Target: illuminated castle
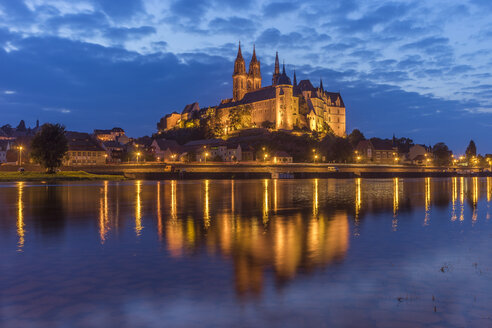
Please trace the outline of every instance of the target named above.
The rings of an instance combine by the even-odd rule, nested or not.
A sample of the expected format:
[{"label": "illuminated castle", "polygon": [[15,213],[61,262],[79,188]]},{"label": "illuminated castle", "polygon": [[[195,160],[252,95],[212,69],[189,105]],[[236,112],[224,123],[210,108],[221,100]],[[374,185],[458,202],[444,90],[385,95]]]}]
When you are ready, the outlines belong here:
[{"label": "illuminated castle", "polygon": [[[226,134],[238,128],[233,126],[231,118],[236,110],[240,113],[247,113],[251,120],[246,127],[292,130],[327,131],[328,127],[338,136],[345,136],[346,130],[346,114],[345,107],[340,93],[329,92],[325,91],[321,79],[318,87],[314,87],[309,80],[301,80],[298,84],[295,71],[293,75],[293,84],[286,72],[284,63],[281,73],[278,54],[276,54],[274,71],[272,77],[272,82],[270,86],[262,87],[261,65],[254,47],[248,71],[246,73],[246,64],[239,44],[237,55],[232,76],[233,82],[232,98],[223,99],[218,106],[212,107],[219,115]],[[159,132],[179,127],[186,127],[190,119],[200,117],[202,112],[197,102],[186,106],[181,114],[174,112],[163,117],[157,125]]]},{"label": "illuminated castle", "polygon": [[223,116],[226,127],[228,114],[230,111],[237,110],[239,106],[246,106],[251,111],[252,127],[260,127],[269,125],[274,128],[289,130],[307,128],[312,131],[322,131],[326,122],[337,136],[345,136],[346,122],[345,107],[340,93],[325,92],[321,79],[319,87],[314,87],[309,80],[301,80],[298,84],[295,71],[293,78],[293,84],[286,73],[285,65],[280,69],[278,54],[276,54],[274,71],[272,77],[272,82],[270,86],[262,87],[261,66],[254,47],[247,74],[246,67],[241,50],[240,44],[234,66],[233,77],[233,98],[223,99],[217,109],[224,111]]}]

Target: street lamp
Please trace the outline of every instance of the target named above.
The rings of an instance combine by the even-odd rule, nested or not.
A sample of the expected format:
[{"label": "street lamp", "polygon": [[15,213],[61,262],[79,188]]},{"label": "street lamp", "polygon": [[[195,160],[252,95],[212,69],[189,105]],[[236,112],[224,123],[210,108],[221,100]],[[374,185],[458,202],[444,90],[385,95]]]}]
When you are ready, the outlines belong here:
[{"label": "street lamp", "polygon": [[315,164],[318,158],[318,155],[316,154],[315,153],[314,158]]},{"label": "street lamp", "polygon": [[139,158],[141,155],[141,153],[139,152],[136,153],[137,159],[137,165],[139,162]]},{"label": "street lamp", "polygon": [[267,157],[268,159],[268,154],[264,154],[264,162],[266,162]]},{"label": "street lamp", "polygon": [[19,151],[19,166],[22,165],[22,154],[23,146],[20,146],[18,147]]},{"label": "street lamp", "polygon": [[207,152],[204,153],[205,159],[205,164],[206,162],[207,158],[209,155],[209,153]]}]

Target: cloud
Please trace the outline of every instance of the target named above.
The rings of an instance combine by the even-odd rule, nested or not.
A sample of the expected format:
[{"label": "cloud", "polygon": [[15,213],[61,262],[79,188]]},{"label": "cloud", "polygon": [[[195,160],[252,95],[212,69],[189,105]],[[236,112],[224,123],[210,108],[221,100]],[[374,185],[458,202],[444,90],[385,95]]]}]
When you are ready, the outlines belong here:
[{"label": "cloud", "polygon": [[272,2],[263,6],[263,14],[265,18],[275,18],[282,15],[292,12],[298,9],[299,7],[298,3],[292,2],[283,1],[279,2]]},{"label": "cloud", "polygon": [[261,33],[257,38],[256,43],[260,45],[273,47],[288,48],[292,49],[297,48],[303,48],[308,45],[313,45],[313,44],[326,42],[331,40],[330,36],[324,33],[319,33],[313,29],[309,29],[309,33],[293,32],[286,34],[282,34],[278,29],[274,28],[268,28]]},{"label": "cloud", "polygon": [[105,31],[104,36],[114,41],[122,42],[133,39],[139,39],[143,37],[151,35],[156,33],[156,29],[151,26],[142,26],[134,28],[125,28],[121,27],[115,28],[110,28]]},{"label": "cloud", "polygon": [[56,112],[64,114],[68,114],[72,112],[70,109],[64,108],[44,108],[41,110],[51,112]]},{"label": "cloud", "polygon": [[234,16],[225,19],[223,18],[216,18],[210,21],[208,25],[209,29],[211,33],[220,33],[237,35],[254,34],[256,30],[256,24],[252,20]]},{"label": "cloud", "polygon": [[136,15],[144,12],[144,8],[142,0],[116,0],[118,1],[110,0],[93,0],[96,7],[98,7],[109,16],[116,19],[128,19]]},{"label": "cloud", "polygon": [[16,94],[16,92],[12,90],[5,90],[3,93],[6,95],[11,95]]}]

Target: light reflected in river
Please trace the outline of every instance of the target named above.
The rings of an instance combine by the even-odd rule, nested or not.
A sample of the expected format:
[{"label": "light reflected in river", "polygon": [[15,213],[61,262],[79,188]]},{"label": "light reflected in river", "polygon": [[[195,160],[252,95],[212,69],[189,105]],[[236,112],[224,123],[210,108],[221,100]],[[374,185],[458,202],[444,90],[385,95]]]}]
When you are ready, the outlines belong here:
[{"label": "light reflected in river", "polygon": [[[446,324],[452,314],[468,326],[492,324],[486,317],[463,311],[471,306],[487,309],[492,298],[481,291],[491,288],[492,260],[486,251],[490,245],[491,221],[492,178],[460,178],[434,179],[331,180],[319,179],[306,180],[192,181],[153,181],[79,183],[55,185],[38,185],[27,183],[3,184],[0,189],[0,205],[5,211],[0,220],[1,271],[0,286],[0,326],[66,326],[81,318],[81,326],[125,326],[129,315],[140,316],[128,307],[140,307],[148,318],[147,326],[182,322],[185,327],[193,323],[178,314],[195,306],[200,307],[194,319],[223,326],[251,324],[289,326],[299,322],[293,319],[310,312],[308,323],[326,322],[347,325],[348,309],[355,308],[355,323],[378,322],[381,317],[387,322],[421,324],[412,313],[422,311],[423,318]],[[272,321],[253,305],[261,305],[279,321]],[[172,314],[163,310],[171,304],[179,304],[180,310]],[[93,310],[106,319],[93,321]],[[223,304],[221,309],[210,310],[209,304]],[[221,319],[209,317],[208,313],[220,312]],[[29,315],[27,309],[38,308],[37,314]],[[378,316],[373,316],[375,301],[378,305]],[[101,314],[94,308],[94,304],[107,312]],[[244,313],[241,306],[254,306]]]}]

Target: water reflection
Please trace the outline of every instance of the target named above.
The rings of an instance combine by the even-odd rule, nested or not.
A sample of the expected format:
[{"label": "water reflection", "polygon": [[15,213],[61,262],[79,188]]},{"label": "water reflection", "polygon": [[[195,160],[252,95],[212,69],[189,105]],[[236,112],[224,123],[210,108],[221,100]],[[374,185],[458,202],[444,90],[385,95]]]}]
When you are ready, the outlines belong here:
[{"label": "water reflection", "polygon": [[456,221],[457,217],[456,212],[456,203],[458,196],[457,177],[453,177],[452,180],[452,202],[451,221]]},{"label": "water reflection", "polygon": [[263,223],[265,226],[268,222],[269,214],[269,181],[268,179],[264,179],[263,182]]},{"label": "water reflection", "polygon": [[399,205],[399,179],[397,178],[393,178],[393,214],[392,227],[393,231],[396,231],[398,226],[398,218],[397,220]]},{"label": "water reflection", "polygon": [[[425,214],[425,225],[431,224],[432,208],[440,203],[449,204],[452,221],[466,221],[465,213],[471,214],[468,219],[473,223],[478,222],[481,214],[489,220],[492,189],[492,178],[462,178],[412,180],[395,178],[391,180],[330,180],[316,179],[300,181],[273,180],[245,181],[215,181],[179,182],[175,181],[151,182],[138,181],[119,184],[108,182],[81,187],[46,186],[30,187],[21,182],[15,185],[16,223],[17,251],[25,251],[26,231],[26,216],[35,222],[34,228],[41,226],[43,236],[48,235],[46,231],[63,231],[65,223],[76,218],[98,218],[95,233],[99,242],[105,245],[120,229],[126,229],[125,223],[118,224],[119,211],[126,211],[121,217],[130,217],[134,214],[134,233],[141,238],[144,226],[156,234],[171,258],[181,258],[194,254],[204,248],[211,254],[219,254],[234,263],[235,285],[239,294],[256,294],[263,290],[265,272],[272,269],[278,282],[290,281],[300,272],[306,272],[344,259],[350,243],[349,235],[360,236],[361,223],[371,214],[388,213],[392,218],[392,231],[401,230],[401,216],[421,208]],[[486,211],[479,206],[481,197],[488,201]],[[465,212],[465,206],[472,208],[470,212]]]},{"label": "water reflection", "polygon": [[425,178],[425,212],[424,225],[428,225],[429,224],[430,216],[431,196],[431,187],[430,178],[428,177],[429,178]]},{"label": "water reflection", "polygon": [[109,230],[109,222],[108,195],[108,183],[109,182],[105,181],[102,189],[100,192],[100,204],[99,223],[100,239],[103,245],[106,240],[106,236]]},{"label": "water reflection", "polygon": [[319,179],[314,179],[314,185],[313,190],[314,188],[313,197],[313,216],[315,216],[315,218],[318,214],[319,200],[319,188],[318,183],[319,185]]},{"label": "water reflection", "polygon": [[135,232],[137,237],[140,237],[143,229],[142,220],[142,202],[141,198],[142,186],[142,181],[138,180],[135,184],[136,188],[135,195],[136,193],[135,206]]},{"label": "water reflection", "polygon": [[17,216],[17,224],[18,246],[18,252],[22,252],[24,245],[25,226],[24,219],[23,206],[24,208],[23,200],[24,182],[18,182],[17,184],[18,194],[17,209],[18,207]]}]

